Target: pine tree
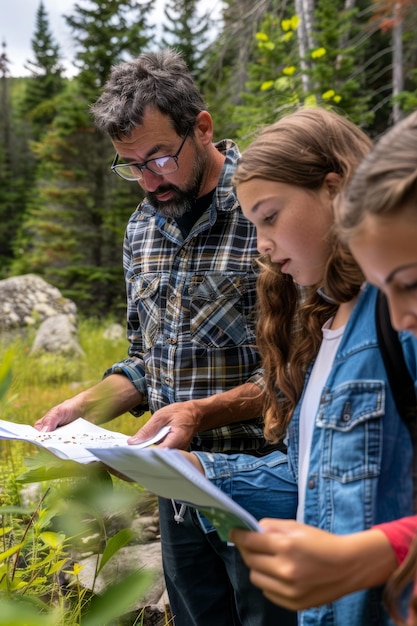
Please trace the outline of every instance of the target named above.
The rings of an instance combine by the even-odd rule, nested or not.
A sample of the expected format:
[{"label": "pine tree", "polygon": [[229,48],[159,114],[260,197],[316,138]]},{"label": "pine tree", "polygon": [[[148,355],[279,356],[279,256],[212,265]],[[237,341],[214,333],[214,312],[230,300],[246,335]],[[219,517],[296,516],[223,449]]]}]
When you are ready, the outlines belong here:
[{"label": "pine tree", "polygon": [[14,124],[10,93],[9,62],[4,41],[2,45],[3,50],[0,56],[0,277],[3,278],[7,276],[13,257],[13,245],[24,210],[26,186],[26,180],[30,179],[31,165],[30,155],[26,160],[22,155],[26,155],[26,151],[21,148],[21,142],[17,136],[17,130]]},{"label": "pine tree", "polygon": [[84,95],[95,97],[107,79],[112,66],[125,59],[139,54],[143,49],[147,47],[152,39],[151,31],[154,27],[148,25],[147,20],[156,0],[149,0],[139,3],[135,0],[120,0],[116,2],[111,0],[81,0],[75,7],[75,13],[64,17],[72,32],[76,49],[75,65],[79,70],[78,80]]},{"label": "pine tree", "polygon": [[162,41],[163,46],[173,47],[182,53],[189,69],[198,83],[200,70],[203,63],[205,54],[209,40],[209,32],[213,25],[210,14],[207,10],[201,15],[198,9],[199,0],[169,0],[164,8],[164,14],[168,21],[164,25]]},{"label": "pine tree", "polygon": [[[90,103],[94,102],[107,78],[112,65],[137,54],[148,45],[151,38],[146,23],[151,3],[139,5],[131,0],[85,0],[83,5],[77,3],[74,15],[67,17],[76,41],[76,62],[80,71],[58,98],[57,114],[48,133],[35,146],[39,164],[36,193],[31,202],[29,215],[22,233],[21,245],[26,251],[26,259],[36,272],[61,289],[64,294],[76,302],[80,310],[91,315],[105,314],[124,298],[124,288],[121,259],[124,228],[128,217],[141,198],[139,186],[120,180],[110,172],[110,164],[114,154],[110,141],[95,130],[89,110]],[[19,272],[19,263],[13,268]]]},{"label": "pine tree", "polygon": [[31,42],[35,60],[27,62],[26,66],[31,72],[31,77],[27,80],[25,95],[21,104],[21,113],[29,119],[32,123],[35,137],[38,138],[52,120],[55,114],[55,107],[54,98],[64,87],[63,73],[64,69],[60,62],[60,46],[55,42],[49,27],[49,20],[42,0],[37,11],[35,32]]}]

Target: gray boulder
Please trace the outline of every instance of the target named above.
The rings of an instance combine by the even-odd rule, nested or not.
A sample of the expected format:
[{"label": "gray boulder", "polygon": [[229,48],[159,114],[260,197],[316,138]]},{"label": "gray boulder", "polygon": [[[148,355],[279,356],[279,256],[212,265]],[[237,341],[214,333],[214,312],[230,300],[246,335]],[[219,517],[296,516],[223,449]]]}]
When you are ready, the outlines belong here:
[{"label": "gray boulder", "polygon": [[48,318],[59,315],[76,315],[76,305],[71,300],[64,298],[58,289],[54,287],[38,276],[31,274],[18,276],[0,280],[0,332],[19,329],[39,324]]},{"label": "gray boulder", "polygon": [[118,323],[114,323],[109,326],[103,331],[103,338],[112,342],[116,342],[125,337],[126,332],[124,327]]},{"label": "gray boulder", "polygon": [[49,317],[43,321],[37,332],[30,354],[33,355],[44,353],[49,353],[60,354],[73,357],[76,356],[82,356],[84,353],[79,344],[76,325],[76,320],[74,315],[68,315],[62,314]]}]

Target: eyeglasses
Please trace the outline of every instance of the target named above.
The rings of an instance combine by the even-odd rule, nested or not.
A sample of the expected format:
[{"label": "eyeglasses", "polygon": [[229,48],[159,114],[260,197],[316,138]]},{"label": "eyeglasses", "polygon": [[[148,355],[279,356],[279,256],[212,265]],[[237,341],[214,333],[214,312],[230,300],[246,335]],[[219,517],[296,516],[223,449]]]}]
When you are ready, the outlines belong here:
[{"label": "eyeglasses", "polygon": [[154,159],[150,159],[142,163],[118,163],[119,155],[116,153],[115,157],[111,166],[112,171],[124,179],[130,181],[137,181],[143,179],[143,170],[147,169],[154,174],[162,176],[173,173],[178,170],[178,158],[180,153],[189,134],[189,130],[188,128],[177,151],[174,155],[170,155],[159,157]]}]

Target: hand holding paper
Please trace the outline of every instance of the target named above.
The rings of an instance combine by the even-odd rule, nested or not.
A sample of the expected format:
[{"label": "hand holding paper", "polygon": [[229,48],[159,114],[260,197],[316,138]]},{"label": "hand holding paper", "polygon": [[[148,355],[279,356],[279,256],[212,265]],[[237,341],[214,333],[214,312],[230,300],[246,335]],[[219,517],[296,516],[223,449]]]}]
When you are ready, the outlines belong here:
[{"label": "hand holding paper", "polygon": [[165,498],[172,498],[196,508],[215,526],[221,538],[227,542],[230,528],[242,528],[260,531],[261,528],[255,518],[215,486],[175,449],[153,447],[168,434],[170,427],[166,426],[159,431],[156,436],[139,444],[131,445],[127,444],[128,436],[99,427],[82,418],[49,432],[41,432],[30,426],[0,420],[0,439],[23,440],[47,449],[61,459],[76,461],[83,464],[99,461],[120,475],[139,483],[149,491]]}]

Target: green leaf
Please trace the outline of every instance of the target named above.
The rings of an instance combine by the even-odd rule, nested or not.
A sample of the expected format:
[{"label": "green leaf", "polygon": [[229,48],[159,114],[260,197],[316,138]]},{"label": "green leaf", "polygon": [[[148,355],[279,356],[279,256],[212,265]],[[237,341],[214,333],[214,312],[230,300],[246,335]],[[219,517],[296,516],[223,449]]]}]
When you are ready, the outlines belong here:
[{"label": "green leaf", "polygon": [[39,534],[40,539],[44,542],[44,544],[51,548],[55,550],[63,546],[66,538],[64,533],[48,531],[47,532],[43,532]]},{"label": "green leaf", "polygon": [[0,561],[4,561],[17,552],[23,547],[24,543],[22,542],[17,544],[16,544],[7,550],[1,553],[0,554]]},{"label": "green leaf", "polygon": [[17,477],[18,483],[33,483],[81,476],[85,476],[88,471],[84,465],[73,461],[66,461],[58,458],[48,451],[40,449],[36,455],[24,459],[25,465],[30,469]]},{"label": "green leaf", "polygon": [[129,543],[136,537],[136,533],[130,529],[126,528],[121,530],[116,534],[109,539],[103,552],[99,567],[98,572],[99,573],[107,562],[122,548],[126,546]]},{"label": "green leaf", "polygon": [[12,379],[12,365],[13,353],[10,349],[5,351],[0,362],[0,399],[5,396],[8,389],[11,383]]},{"label": "green leaf", "polygon": [[48,570],[48,576],[50,576],[59,571],[66,565],[69,560],[68,558],[65,558],[58,561],[51,566]]},{"label": "green leaf", "polygon": [[21,600],[16,598],[10,599],[0,597],[1,610],[0,613],[0,626],[55,626],[60,623],[58,616],[55,612],[51,613],[41,612],[36,602],[27,599]]},{"label": "green leaf", "polygon": [[271,81],[265,81],[265,82],[261,84],[260,90],[262,91],[266,91],[272,88],[274,84],[274,81],[270,80]]},{"label": "green leaf", "polygon": [[319,47],[311,52],[311,58],[313,59],[317,59],[322,57],[326,55],[327,53],[327,52],[326,48],[322,47]]},{"label": "green leaf", "polygon": [[87,614],[82,620],[82,626],[107,626],[113,620],[131,610],[134,605],[139,602],[154,580],[154,575],[148,571],[142,570],[133,573],[127,576],[119,583],[113,585],[106,589],[102,595],[94,597],[89,607]]}]

